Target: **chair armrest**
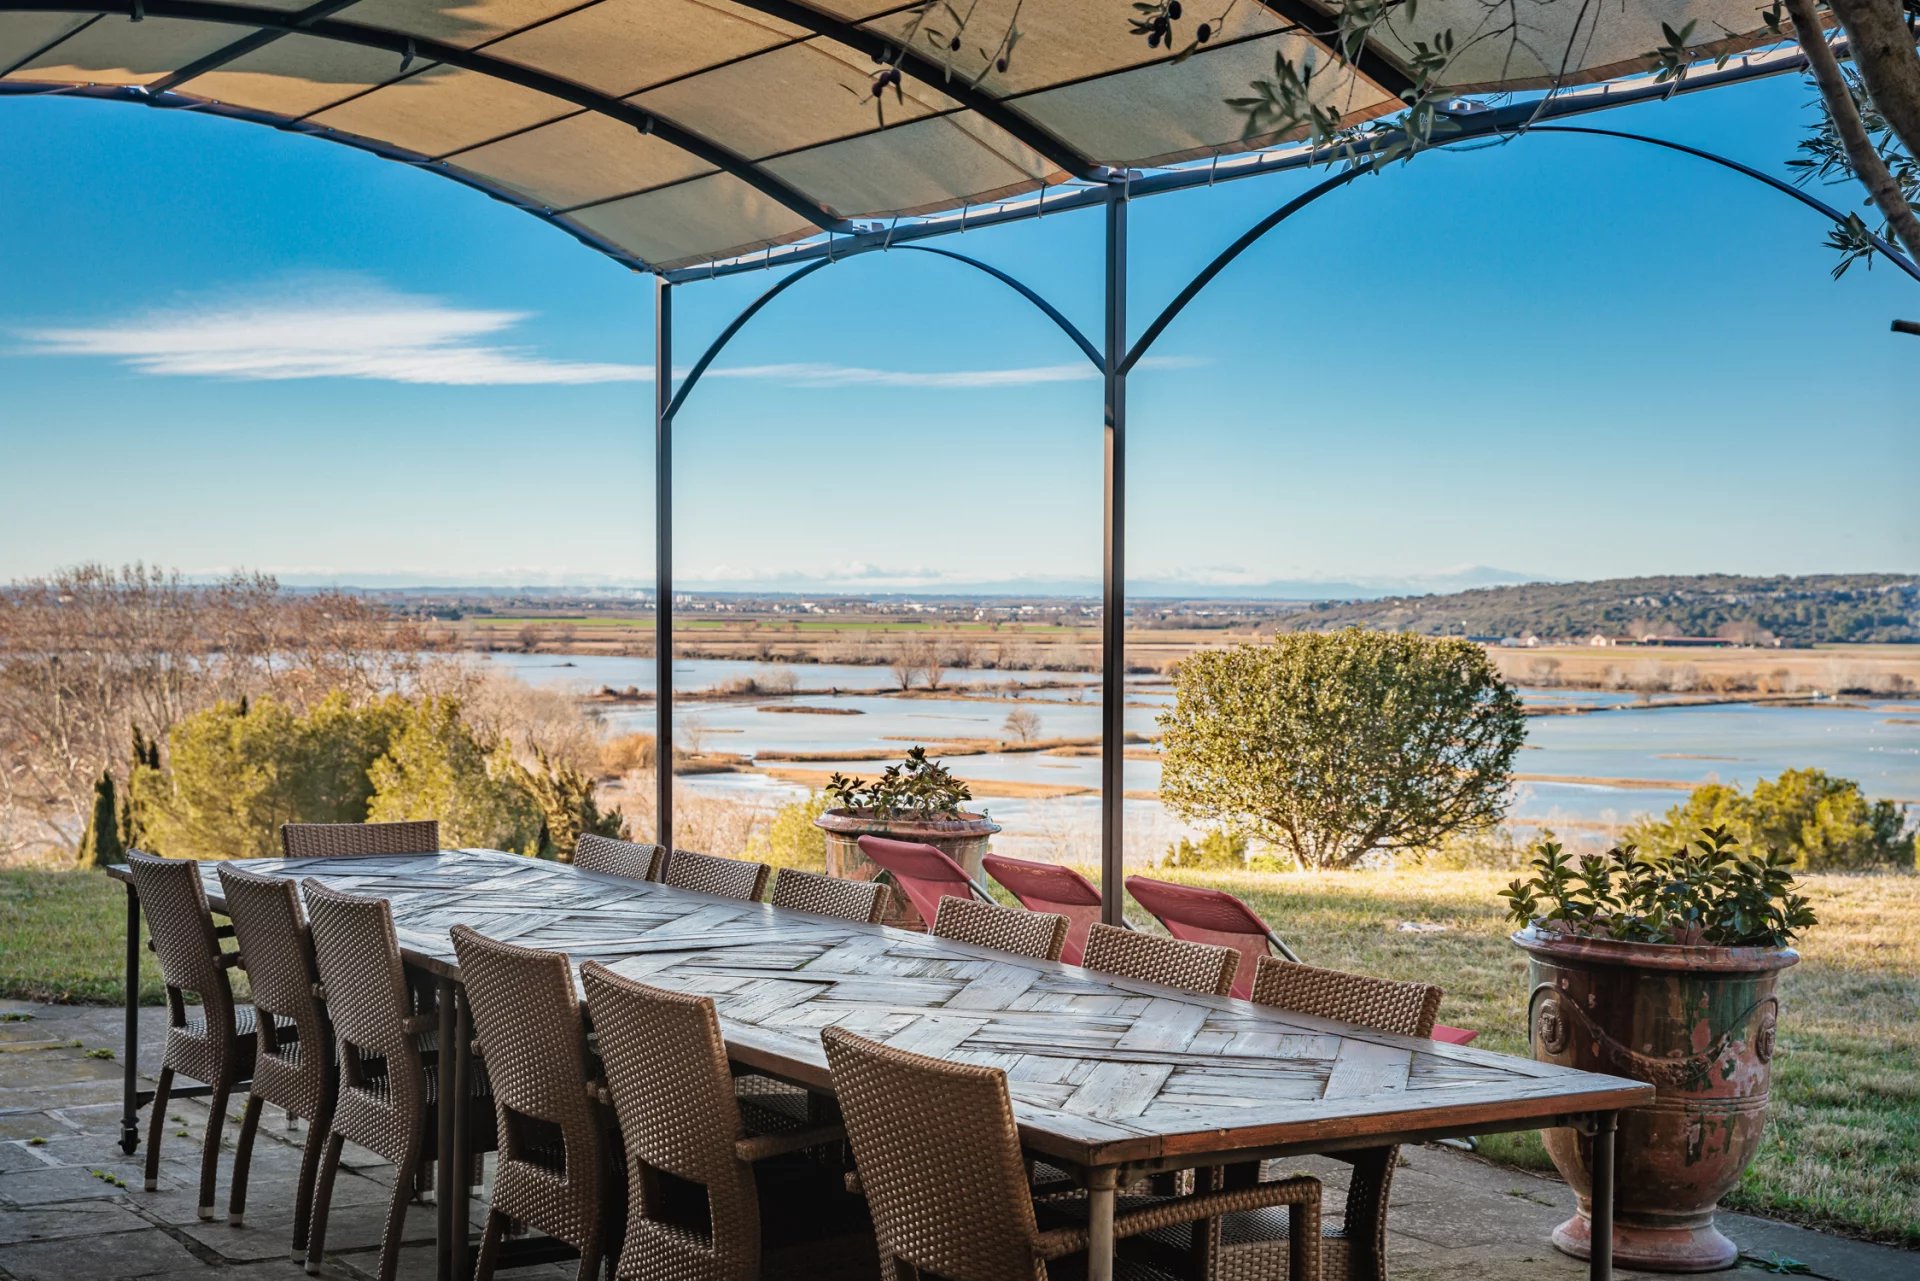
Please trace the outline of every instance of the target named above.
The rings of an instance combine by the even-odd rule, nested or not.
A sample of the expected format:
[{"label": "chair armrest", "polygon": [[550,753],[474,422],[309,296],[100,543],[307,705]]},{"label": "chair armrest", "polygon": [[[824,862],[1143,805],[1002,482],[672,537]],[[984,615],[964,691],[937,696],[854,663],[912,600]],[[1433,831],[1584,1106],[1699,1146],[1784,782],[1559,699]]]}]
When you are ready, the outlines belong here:
[{"label": "chair armrest", "polygon": [[738,1159],[751,1163],[790,1153],[844,1141],[846,1137],[844,1127],[835,1125],[788,1133],[752,1136],[736,1141],[735,1154]]},{"label": "chair armrest", "polygon": [[1202,1193],[1168,1200],[1115,1216],[1114,1235],[1119,1239],[1179,1223],[1218,1217],[1232,1213],[1281,1205],[1296,1206],[1311,1210],[1312,1234],[1317,1239],[1321,1184],[1314,1176],[1295,1176],[1288,1179],[1226,1191]]}]

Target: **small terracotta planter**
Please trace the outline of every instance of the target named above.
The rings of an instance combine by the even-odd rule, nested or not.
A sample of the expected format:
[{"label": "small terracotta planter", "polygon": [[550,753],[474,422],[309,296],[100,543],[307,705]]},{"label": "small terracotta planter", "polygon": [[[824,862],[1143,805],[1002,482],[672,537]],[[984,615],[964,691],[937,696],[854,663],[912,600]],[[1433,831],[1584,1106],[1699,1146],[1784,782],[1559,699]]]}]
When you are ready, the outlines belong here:
[{"label": "small terracotta planter", "polygon": [[[1003,829],[983,815],[964,813],[954,820],[917,820],[905,817],[883,818],[870,811],[834,809],[814,821],[826,833],[826,866],[828,875],[843,879],[871,880],[882,870],[861,853],[856,840],[868,834],[932,845],[942,850],[977,880],[982,874],[982,858],[989,850],[991,836]],[[897,927],[925,931],[927,925],[904,896],[896,891],[892,895],[893,910],[886,923]]]},{"label": "small terracotta planter", "polygon": [[[1625,1267],[1678,1272],[1718,1271],[1736,1261],[1738,1248],[1713,1225],[1718,1201],[1738,1180],[1759,1146],[1765,1122],[1778,1007],[1774,990],[1778,973],[1800,959],[1793,949],[1652,944],[1566,936],[1529,928],[1511,937],[1530,957],[1529,1037],[1536,1060],[1640,1080],[1658,1087],[1654,1104],[1622,1113],[1616,1142],[1615,1263]],[[1560,1250],[1584,1259],[1590,1252],[1591,1143],[1572,1130],[1545,1131],[1548,1154],[1578,1196],[1578,1213],[1552,1233]]]}]

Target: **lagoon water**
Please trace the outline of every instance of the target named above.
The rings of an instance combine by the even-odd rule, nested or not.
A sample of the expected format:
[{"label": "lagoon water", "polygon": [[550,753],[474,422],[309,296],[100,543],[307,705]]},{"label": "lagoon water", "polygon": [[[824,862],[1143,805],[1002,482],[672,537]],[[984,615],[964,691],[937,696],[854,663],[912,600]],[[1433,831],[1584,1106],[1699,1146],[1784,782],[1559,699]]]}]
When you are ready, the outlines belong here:
[{"label": "lagoon water", "polygon": [[[1527,701],[1540,705],[1572,703],[1610,710],[1530,718],[1511,815],[1521,822],[1575,826],[1618,824],[1681,802],[1687,786],[1715,780],[1744,785],[1794,767],[1814,766],[1860,782],[1869,794],[1920,804],[1920,704],[1880,701],[1861,706],[1647,706],[1635,694],[1526,689]],[[944,740],[1005,737],[1004,721],[1016,702],[994,698],[892,697],[831,691],[889,687],[891,674],[882,667],[687,659],[675,664],[675,689],[684,693],[738,679],[790,672],[801,696],[763,701],[683,702],[675,710],[681,741],[698,736],[704,749],[751,755],[766,751],[825,753],[904,748]],[[998,815],[1084,824],[1098,806],[1092,796],[1021,800],[992,795],[995,781],[1098,787],[1098,758],[1012,752],[959,758],[955,766]],[[1025,681],[1074,682],[1075,688],[1028,691],[1018,703],[1036,713],[1040,738],[1097,736],[1100,682],[1096,674],[954,669],[942,681],[961,688]],[[653,660],[640,658],[500,654],[482,661],[534,684],[591,692],[603,687],[653,689]],[[1164,680],[1146,677],[1129,680],[1126,728],[1149,735],[1172,694]],[[756,774],[697,776],[688,783],[699,790],[783,800],[803,789]],[[655,710],[649,705],[606,709],[608,732],[652,732]],[[1129,792],[1150,792],[1159,786],[1159,764],[1151,760],[1128,760],[1124,777]],[[873,769],[872,762],[826,761],[804,765],[809,769]],[[1151,828],[1160,823],[1156,801],[1130,802]],[[768,708],[834,709],[822,714]]]}]

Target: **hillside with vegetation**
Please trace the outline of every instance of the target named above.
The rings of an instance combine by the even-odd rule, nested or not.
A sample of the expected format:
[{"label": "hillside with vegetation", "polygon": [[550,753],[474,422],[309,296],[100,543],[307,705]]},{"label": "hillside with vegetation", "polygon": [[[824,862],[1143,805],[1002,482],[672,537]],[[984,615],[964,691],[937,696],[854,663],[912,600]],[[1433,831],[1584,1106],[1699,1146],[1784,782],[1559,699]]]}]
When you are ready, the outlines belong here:
[{"label": "hillside with vegetation", "polygon": [[1747,577],[1728,575],[1658,576],[1569,583],[1539,583],[1476,589],[1451,594],[1312,604],[1279,622],[1284,630],[1325,630],[1353,626],[1371,629],[1498,638],[1534,636],[1545,642],[1581,642],[1597,635],[1638,640],[1650,637],[1718,638],[1741,644],[1920,643],[1920,576],[1892,574],[1825,574],[1793,576]]}]

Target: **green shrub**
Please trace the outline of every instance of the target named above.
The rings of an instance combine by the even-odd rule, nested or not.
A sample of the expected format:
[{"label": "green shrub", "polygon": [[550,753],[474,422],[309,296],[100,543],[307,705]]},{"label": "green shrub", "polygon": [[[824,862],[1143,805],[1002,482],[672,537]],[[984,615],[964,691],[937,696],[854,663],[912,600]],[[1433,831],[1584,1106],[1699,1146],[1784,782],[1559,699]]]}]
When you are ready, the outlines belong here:
[{"label": "green shrub", "polygon": [[1526,874],[1498,893],[1508,901],[1508,918],[1515,924],[1584,937],[1667,944],[1784,947],[1817,921],[1809,901],[1799,893],[1786,856],[1778,852],[1744,850],[1726,829],[1710,827],[1665,852],[1643,852],[1631,844],[1574,859],[1555,840],[1542,840]]},{"label": "green shrub", "polygon": [[1202,650],[1183,659],[1175,678],[1176,705],[1158,719],[1164,731],[1161,796],[1168,808],[1184,818],[1238,827],[1312,869],[1352,867],[1373,854],[1432,848],[1450,833],[1490,826],[1506,813],[1511,761],[1525,739],[1524,708],[1481,646],[1462,640],[1351,630],[1278,636],[1269,644]]},{"label": "green shrub", "polygon": [[516,764],[505,745],[483,742],[460,717],[459,704],[453,699],[432,698],[419,703],[387,751],[367,769],[374,791],[364,816],[371,821],[438,819],[442,843],[450,847],[482,847],[534,854],[540,851],[543,815],[515,774]]},{"label": "green shrub", "polygon": [[831,806],[830,798],[823,792],[810,792],[807,797],[782,806],[764,827],[755,831],[748,841],[748,857],[778,868],[791,868],[820,873],[825,872],[825,834],[814,822]]},{"label": "green shrub", "polygon": [[1777,850],[1789,856],[1794,867],[1810,871],[1842,871],[1914,867],[1920,851],[1920,833],[1909,832],[1899,806],[1890,800],[1869,801],[1857,782],[1832,776],[1818,769],[1798,769],[1756,783],[1749,795],[1725,784],[1708,784],[1694,789],[1685,803],[1670,809],[1663,818],[1645,820],[1627,829],[1626,839],[1639,845],[1662,847],[1683,843],[1703,828],[1724,827],[1748,848]]},{"label": "green shrub", "polygon": [[335,693],[301,716],[273,698],[221,703],[179,721],[168,736],[168,768],[142,764],[132,770],[132,812],[143,840],[157,852],[192,858],[277,857],[279,825],[288,822],[364,822],[374,789],[368,770],[387,753],[409,718],[410,705],[396,695],[357,705]]},{"label": "green shrub", "polygon": [[1159,866],[1167,868],[1243,870],[1248,866],[1249,841],[1243,833],[1230,829],[1216,829],[1205,834],[1197,843],[1185,836],[1170,845]]}]

